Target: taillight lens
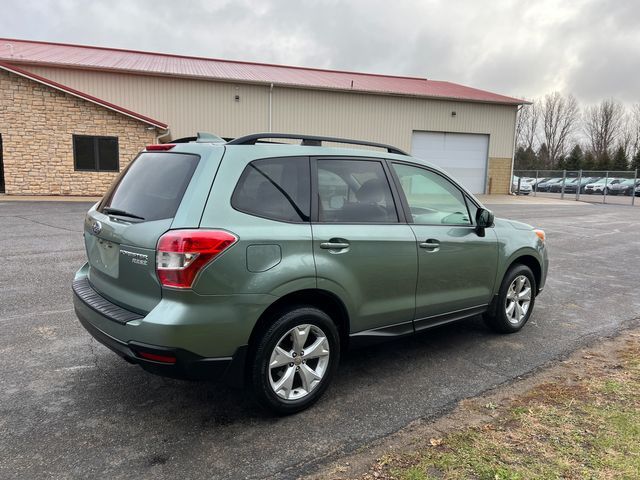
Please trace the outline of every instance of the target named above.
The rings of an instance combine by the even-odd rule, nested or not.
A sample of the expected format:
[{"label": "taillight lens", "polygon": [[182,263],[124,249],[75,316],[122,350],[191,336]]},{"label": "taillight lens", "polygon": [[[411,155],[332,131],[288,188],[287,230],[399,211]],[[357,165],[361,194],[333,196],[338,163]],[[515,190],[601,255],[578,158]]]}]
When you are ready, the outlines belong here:
[{"label": "taillight lens", "polygon": [[545,242],[546,238],[546,234],[545,234],[544,230],[540,229],[534,229],[534,232],[542,242]]},{"label": "taillight lens", "polygon": [[237,237],[230,232],[219,230],[174,230],[166,233],[158,241],[156,265],[159,281],[164,286],[178,288],[191,288],[194,280],[199,271],[207,264],[237,241]]},{"label": "taillight lens", "polygon": [[175,144],[152,144],[146,146],[146,150],[149,151],[166,151],[170,150],[175,147]]}]

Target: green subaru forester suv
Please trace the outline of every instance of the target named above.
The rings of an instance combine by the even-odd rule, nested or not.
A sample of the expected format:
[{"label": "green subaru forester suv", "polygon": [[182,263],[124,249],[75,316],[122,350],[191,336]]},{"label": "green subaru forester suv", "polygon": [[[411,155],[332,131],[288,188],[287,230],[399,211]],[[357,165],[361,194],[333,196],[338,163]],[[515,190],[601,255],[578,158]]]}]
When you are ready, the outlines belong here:
[{"label": "green subaru forester suv", "polygon": [[[221,379],[250,387],[259,403],[281,414],[292,413],[308,407],[323,394],[335,374],[341,354],[346,348],[396,338],[475,315],[483,315],[488,325],[501,333],[519,331],[532,314],[535,299],[544,286],[548,265],[544,232],[522,223],[494,218],[492,213],[446,173],[391,146],[351,140],[271,133],[250,135],[227,142],[206,133],[169,144],[149,145],[120,175],[102,200],[90,209],[84,221],[84,240],[89,261],[77,272],[73,284],[75,310],[81,323],[96,339],[127,360],[157,374],[189,379]],[[323,145],[323,141],[358,145],[355,149]],[[302,140],[299,144],[273,142],[279,139]]]}]

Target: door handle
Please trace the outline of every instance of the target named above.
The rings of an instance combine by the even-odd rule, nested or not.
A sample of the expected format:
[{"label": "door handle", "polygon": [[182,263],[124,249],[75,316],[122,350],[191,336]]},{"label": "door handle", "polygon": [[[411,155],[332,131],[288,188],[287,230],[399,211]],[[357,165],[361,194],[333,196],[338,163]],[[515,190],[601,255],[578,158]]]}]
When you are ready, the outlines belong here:
[{"label": "door handle", "polygon": [[331,240],[328,242],[324,242],[320,243],[320,248],[324,249],[335,250],[345,249],[349,247],[350,245],[348,242],[344,241]]},{"label": "door handle", "polygon": [[438,251],[440,247],[440,242],[434,239],[429,239],[424,242],[419,243],[419,247],[434,252]]}]

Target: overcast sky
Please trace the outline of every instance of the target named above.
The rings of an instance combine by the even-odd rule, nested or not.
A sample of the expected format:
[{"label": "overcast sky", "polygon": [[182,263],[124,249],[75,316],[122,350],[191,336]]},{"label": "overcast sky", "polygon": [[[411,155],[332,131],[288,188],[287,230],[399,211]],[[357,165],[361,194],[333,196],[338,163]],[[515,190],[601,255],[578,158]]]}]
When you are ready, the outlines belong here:
[{"label": "overcast sky", "polygon": [[509,95],[533,98],[554,90],[574,94],[582,104],[596,102],[605,97],[615,97],[628,104],[640,101],[640,0],[531,0],[350,0],[346,1],[210,0],[128,0],[64,1],[2,0],[0,36],[15,38],[75,43],[232,59],[402,75],[413,75],[465,84]]}]

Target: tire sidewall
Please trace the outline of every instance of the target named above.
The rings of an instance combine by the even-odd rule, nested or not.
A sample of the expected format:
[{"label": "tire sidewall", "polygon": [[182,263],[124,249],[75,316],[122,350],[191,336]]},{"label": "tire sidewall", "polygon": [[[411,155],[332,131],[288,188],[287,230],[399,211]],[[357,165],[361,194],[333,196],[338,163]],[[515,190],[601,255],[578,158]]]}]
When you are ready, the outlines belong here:
[{"label": "tire sidewall", "polygon": [[[261,405],[279,414],[291,414],[307,408],[318,400],[329,386],[337,368],[340,356],[340,343],[337,327],[328,315],[322,311],[312,307],[300,306],[281,312],[259,338],[252,362],[252,366],[250,374],[251,384],[256,398]],[[273,390],[268,379],[269,370],[268,366],[271,353],[283,335],[296,326],[303,324],[309,324],[320,328],[327,338],[330,354],[328,367],[319,385],[309,394],[303,398],[296,400],[286,400],[278,396]]]},{"label": "tire sidewall", "polygon": [[[503,331],[511,333],[519,331],[528,321],[533,311],[535,303],[537,287],[534,275],[530,268],[525,265],[519,264],[510,268],[505,275],[500,290],[497,305],[497,310],[495,316],[498,321],[498,327]],[[523,320],[516,324],[511,323],[507,317],[505,309],[506,307],[506,297],[509,288],[514,279],[521,275],[526,276],[530,282],[532,293],[529,308]]]}]

